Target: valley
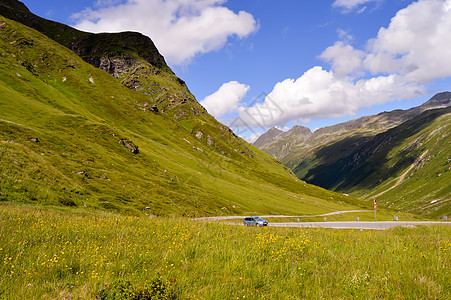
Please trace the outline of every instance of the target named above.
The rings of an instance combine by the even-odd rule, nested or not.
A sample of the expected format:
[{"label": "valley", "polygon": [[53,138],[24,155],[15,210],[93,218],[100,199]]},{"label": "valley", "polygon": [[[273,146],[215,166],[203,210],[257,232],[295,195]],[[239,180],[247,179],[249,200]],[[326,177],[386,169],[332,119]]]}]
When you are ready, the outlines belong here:
[{"label": "valley", "polygon": [[429,217],[440,218],[449,214],[450,208],[451,177],[450,168],[450,105],[451,93],[445,92],[436,95],[422,105],[405,111],[384,112],[376,116],[365,117],[333,126],[319,129],[313,133],[305,130],[298,134],[300,127],[295,127],[286,133],[273,128],[260,137],[254,144],[268,153],[277,157],[301,179],[313,184],[362,199],[370,200],[376,197],[382,205]]},{"label": "valley", "polygon": [[[450,270],[451,223],[443,217],[450,216],[451,174],[451,92],[441,92],[419,107],[382,113],[311,131],[308,127],[296,126],[285,132],[273,127],[252,145],[207,111],[162,55],[152,37],[139,32],[91,33],[37,16],[18,0],[0,0],[0,299],[417,299],[451,299]],[[226,15],[227,27],[234,20],[249,20],[250,13],[242,11],[236,14],[224,6],[227,1],[195,1],[196,5],[176,11],[169,25],[188,16],[221,22],[209,15],[218,11]],[[254,227],[241,226],[246,216],[264,216],[270,226]],[[125,1],[122,6],[165,4],[167,10],[179,2],[169,1]],[[247,54],[253,53],[254,44],[246,44],[238,30],[236,34]],[[236,93],[227,93],[237,110],[242,108]],[[95,7],[114,6],[118,1],[97,1]],[[202,73],[206,82],[223,70]],[[202,51],[218,51],[219,40],[213,48],[204,47]],[[255,35],[260,25],[252,18]],[[233,61],[232,46],[228,45],[229,59]],[[249,86],[234,82],[246,92]],[[188,35],[189,25],[179,30]]]}]

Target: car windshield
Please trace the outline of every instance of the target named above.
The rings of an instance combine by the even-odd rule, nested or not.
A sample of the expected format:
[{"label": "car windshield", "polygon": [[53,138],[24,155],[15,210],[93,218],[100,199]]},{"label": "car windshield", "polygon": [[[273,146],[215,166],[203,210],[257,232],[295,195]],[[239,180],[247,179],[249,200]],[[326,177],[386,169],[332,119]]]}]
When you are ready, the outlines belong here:
[{"label": "car windshield", "polygon": [[254,217],[253,219],[257,221],[262,220],[264,220],[260,217]]}]

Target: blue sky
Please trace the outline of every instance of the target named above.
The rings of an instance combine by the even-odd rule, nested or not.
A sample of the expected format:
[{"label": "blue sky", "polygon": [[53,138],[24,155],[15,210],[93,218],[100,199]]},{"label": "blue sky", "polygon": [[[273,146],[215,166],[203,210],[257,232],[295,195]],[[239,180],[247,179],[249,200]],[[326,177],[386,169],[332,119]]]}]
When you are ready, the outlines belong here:
[{"label": "blue sky", "polygon": [[215,117],[246,138],[251,139],[273,126],[286,129],[296,125],[302,125],[315,129],[362,116],[400,108],[405,109],[421,104],[437,92],[451,89],[451,0],[421,0],[417,1],[399,0],[284,0],[280,1],[258,0],[79,0],[23,0],[29,9],[40,16],[93,32],[130,30],[139,31],[151,37],[177,75],[185,80],[193,94]]}]

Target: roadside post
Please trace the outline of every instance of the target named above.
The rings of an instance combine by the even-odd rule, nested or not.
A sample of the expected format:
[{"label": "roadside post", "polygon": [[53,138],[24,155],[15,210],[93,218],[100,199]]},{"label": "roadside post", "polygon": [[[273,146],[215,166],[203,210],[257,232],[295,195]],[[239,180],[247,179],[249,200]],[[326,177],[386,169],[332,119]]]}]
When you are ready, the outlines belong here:
[{"label": "roadside post", "polygon": [[377,221],[376,213],[377,209],[377,202],[375,197],[373,201],[374,207],[375,221]]}]

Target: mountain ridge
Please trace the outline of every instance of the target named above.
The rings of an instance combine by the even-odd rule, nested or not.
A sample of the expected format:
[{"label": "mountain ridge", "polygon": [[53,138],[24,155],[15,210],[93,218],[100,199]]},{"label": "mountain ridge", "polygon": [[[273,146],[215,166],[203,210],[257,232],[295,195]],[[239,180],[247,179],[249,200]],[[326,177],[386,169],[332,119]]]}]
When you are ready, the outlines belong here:
[{"label": "mountain ridge", "polygon": [[267,139],[266,133],[260,136],[253,144],[262,150],[276,158],[291,168],[295,168],[297,164],[307,157],[311,155],[323,145],[346,138],[351,134],[356,134],[370,137],[399,125],[404,122],[419,115],[426,110],[445,107],[451,105],[451,92],[443,92],[437,94],[421,105],[405,110],[395,110],[387,112],[382,112],[376,115],[362,117],[342,123],[317,129],[310,135],[295,135],[291,130],[278,134],[277,138]]},{"label": "mountain ridge", "polygon": [[[73,51],[84,60],[92,65],[109,73],[121,80],[124,85],[143,94],[153,96],[158,95],[158,99],[149,105],[156,111],[167,112],[173,106],[190,102],[189,108],[178,112],[174,117],[179,117],[188,113],[206,113],[205,109],[196,101],[183,80],[177,77],[169,67],[151,39],[137,32],[103,33],[91,33],[78,30],[64,24],[42,18],[32,13],[22,2],[15,0],[0,0],[0,14],[10,19],[17,21],[38,31]],[[167,101],[169,94],[171,99]]]},{"label": "mountain ridge", "polygon": [[365,199],[370,199],[377,196],[381,203],[398,209],[428,216],[438,217],[449,214],[451,210],[451,166],[449,157],[451,124],[451,106],[427,110],[421,114],[368,140],[361,141],[359,146],[351,147],[347,154],[338,158],[333,154],[356,143],[350,140],[359,138],[353,137],[325,146],[311,157],[300,163],[293,171],[308,182],[336,191],[343,192]]},{"label": "mountain ridge", "polygon": [[[144,77],[134,74],[138,80],[146,83],[143,90],[129,88],[118,78],[87,63],[68,48],[40,33],[15,21],[0,16],[0,153],[0,173],[0,201],[6,201],[71,208],[112,210],[127,213],[141,213],[143,208],[148,214],[197,216],[217,214],[264,213],[328,212],[341,209],[353,209],[366,206],[362,201],[309,185],[297,179],[275,160],[238,137],[228,128],[215,120],[196,102],[185,101],[180,95],[189,93],[175,77],[164,77],[154,74]],[[166,91],[159,98],[144,89],[155,83]],[[143,59],[144,69],[157,68]],[[157,111],[151,107],[158,99],[162,100]]]},{"label": "mountain ridge", "polygon": [[[382,204],[395,208],[428,216],[438,217],[442,214],[447,215],[451,211],[450,199],[451,189],[449,168],[449,135],[451,131],[449,122],[451,109],[451,92],[443,92],[437,94],[421,105],[407,110],[396,110],[363,117],[343,123],[320,129],[306,136],[293,135],[294,130],[283,132],[279,130],[270,130],[254,145],[259,145],[261,149],[274,156],[291,169],[301,179],[309,183],[366,200],[376,196],[380,199]],[[436,177],[429,175],[437,173]],[[423,178],[430,178],[426,182]]]}]

